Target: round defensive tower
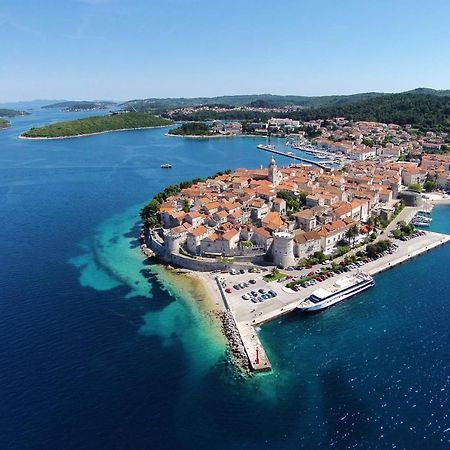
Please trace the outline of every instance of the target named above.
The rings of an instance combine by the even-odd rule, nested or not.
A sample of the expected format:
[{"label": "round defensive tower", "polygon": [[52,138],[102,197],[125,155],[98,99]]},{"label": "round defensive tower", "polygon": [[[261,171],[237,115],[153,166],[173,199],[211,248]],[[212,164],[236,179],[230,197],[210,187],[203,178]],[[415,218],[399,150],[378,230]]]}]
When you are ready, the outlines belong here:
[{"label": "round defensive tower", "polygon": [[420,193],[408,189],[403,191],[399,193],[399,197],[402,199],[405,206],[419,207],[423,205],[422,197]]},{"label": "round defensive tower", "polygon": [[181,241],[180,236],[172,236],[168,234],[165,238],[165,242],[166,248],[168,253],[171,253],[175,254],[179,253]]},{"label": "round defensive tower", "polygon": [[295,265],[294,248],[294,234],[290,232],[286,231],[281,231],[273,233],[273,242],[272,251],[273,261],[276,266],[284,268],[290,266]]}]

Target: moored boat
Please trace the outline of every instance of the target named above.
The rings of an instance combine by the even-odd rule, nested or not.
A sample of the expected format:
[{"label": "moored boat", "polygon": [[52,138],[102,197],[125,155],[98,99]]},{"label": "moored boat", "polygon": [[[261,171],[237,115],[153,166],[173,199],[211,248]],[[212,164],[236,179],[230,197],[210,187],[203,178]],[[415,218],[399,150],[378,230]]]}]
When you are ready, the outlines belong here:
[{"label": "moored boat", "polygon": [[320,288],[316,290],[305,300],[300,304],[297,308],[303,311],[316,311],[321,310],[333,305],[357,294],[373,286],[374,282],[373,278],[368,274],[364,272],[360,272],[350,276],[345,276],[337,280],[332,286],[325,288]]},{"label": "moored boat", "polygon": [[166,169],[172,168],[172,165],[168,163],[164,163],[166,164],[161,164],[161,166],[159,167]]}]

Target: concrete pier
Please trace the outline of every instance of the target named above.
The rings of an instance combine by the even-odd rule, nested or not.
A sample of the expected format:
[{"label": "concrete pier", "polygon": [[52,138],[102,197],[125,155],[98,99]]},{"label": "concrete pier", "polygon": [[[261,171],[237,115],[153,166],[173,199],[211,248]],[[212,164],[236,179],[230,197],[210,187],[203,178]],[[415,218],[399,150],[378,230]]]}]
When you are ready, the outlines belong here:
[{"label": "concrete pier", "polygon": [[246,354],[251,368],[254,371],[271,371],[271,366],[264,349],[261,343],[254,327],[248,323],[238,322],[234,313],[229,303],[227,295],[224,289],[224,280],[218,277],[215,278],[215,279],[226,308],[230,313],[240,337]]},{"label": "concrete pier", "polygon": [[[247,273],[237,275],[221,274],[218,282],[222,297],[227,309],[231,312],[241,339],[251,367],[255,371],[271,370],[270,362],[259,338],[256,330],[257,326],[270,321],[291,312],[315,290],[320,286],[325,288],[335,283],[339,275],[323,282],[318,285],[308,287],[296,292],[286,287],[285,283],[267,282],[262,279],[262,274],[252,274]],[[407,241],[397,241],[399,247],[396,253],[390,254],[364,265],[360,268],[352,270],[348,274],[360,270],[373,275],[396,266],[418,256],[450,241],[450,235],[431,232],[426,232],[425,236],[420,236]],[[241,295],[251,290],[257,290],[261,288],[267,290],[271,289],[277,292],[277,297],[271,299],[261,303],[253,303],[248,300],[242,300]],[[256,279],[256,284],[250,284],[248,288],[236,291],[233,286],[242,282],[248,282],[250,279]],[[287,274],[304,276],[312,270],[304,269],[300,271],[291,271]],[[224,291],[227,287],[232,288],[231,294]]]},{"label": "concrete pier", "polygon": [[302,162],[304,162],[308,164],[314,165],[327,171],[331,171],[331,168],[324,165],[325,164],[330,164],[334,162],[332,161],[323,161],[319,162],[314,160],[307,159],[299,156],[290,154],[280,151],[276,150],[270,146],[264,145],[258,145],[257,148],[261,150],[289,158]]}]

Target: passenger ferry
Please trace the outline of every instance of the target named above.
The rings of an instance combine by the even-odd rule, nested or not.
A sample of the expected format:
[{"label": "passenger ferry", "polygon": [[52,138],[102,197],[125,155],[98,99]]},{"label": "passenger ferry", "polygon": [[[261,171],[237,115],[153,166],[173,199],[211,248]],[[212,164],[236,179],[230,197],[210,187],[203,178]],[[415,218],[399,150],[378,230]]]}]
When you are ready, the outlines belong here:
[{"label": "passenger ferry", "polygon": [[320,288],[316,290],[305,300],[297,308],[304,311],[316,311],[321,310],[333,305],[357,294],[358,293],[363,291],[374,285],[374,281],[371,276],[363,272],[352,275],[343,277],[337,280],[335,284],[327,288]]}]

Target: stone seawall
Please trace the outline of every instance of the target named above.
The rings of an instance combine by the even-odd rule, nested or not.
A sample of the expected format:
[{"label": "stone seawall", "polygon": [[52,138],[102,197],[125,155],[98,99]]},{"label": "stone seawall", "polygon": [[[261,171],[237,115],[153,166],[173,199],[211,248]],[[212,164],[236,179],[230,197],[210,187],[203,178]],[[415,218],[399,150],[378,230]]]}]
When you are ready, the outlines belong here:
[{"label": "stone seawall", "polygon": [[261,259],[260,255],[252,258],[247,256],[233,258],[233,262],[222,262],[217,260],[198,257],[190,257],[185,255],[169,253],[161,241],[150,233],[146,232],[144,235],[145,242],[148,248],[152,250],[157,258],[166,263],[175,266],[195,271],[206,272],[217,270],[229,270],[233,268],[237,270],[243,269],[247,270],[252,267],[256,259]]}]

